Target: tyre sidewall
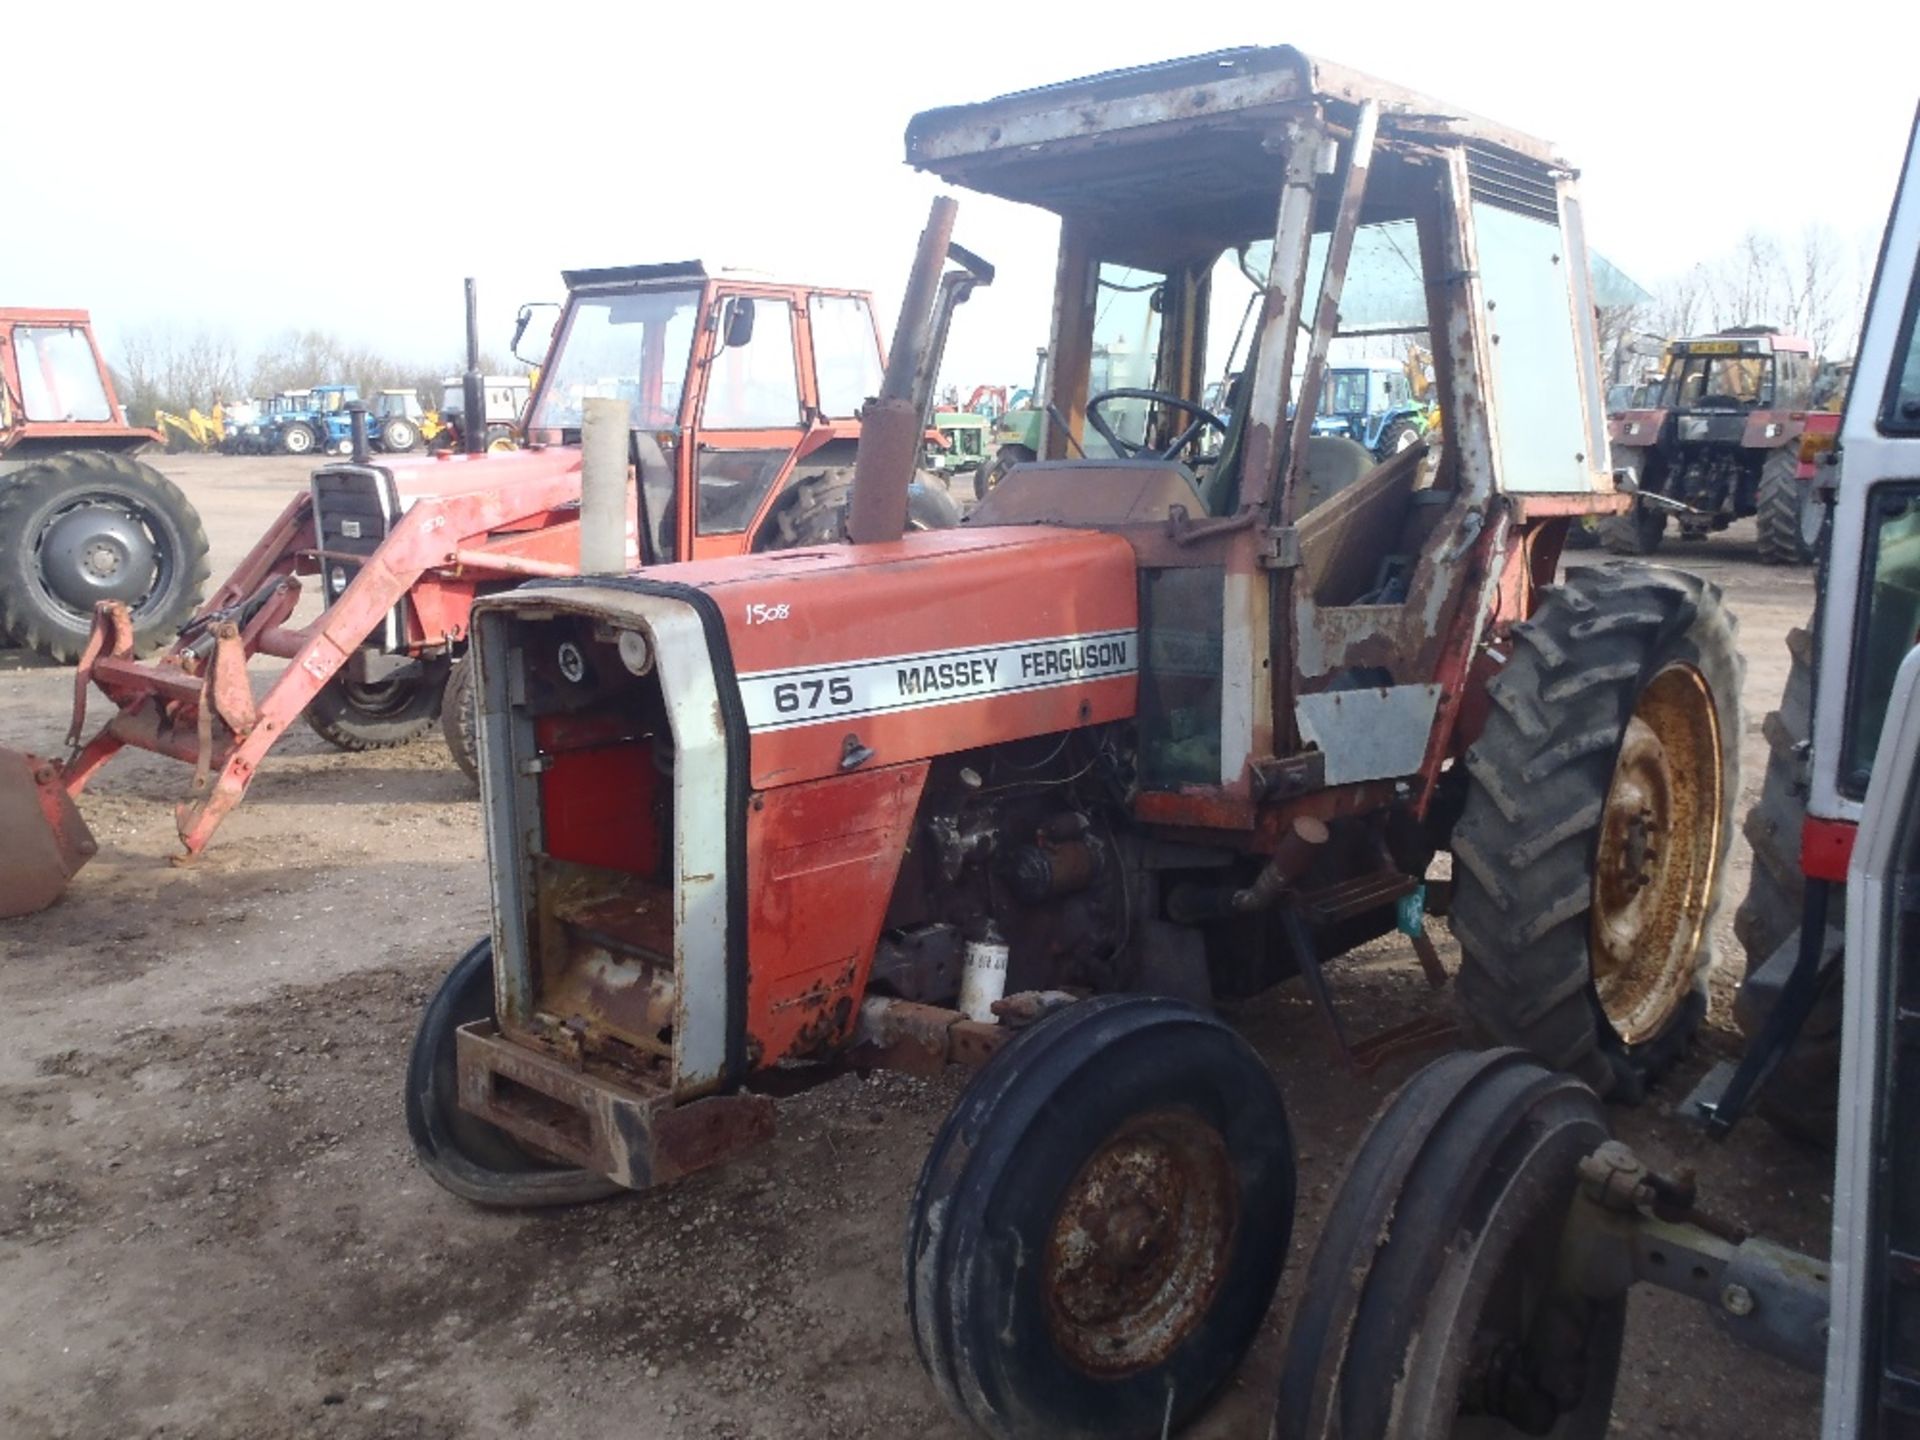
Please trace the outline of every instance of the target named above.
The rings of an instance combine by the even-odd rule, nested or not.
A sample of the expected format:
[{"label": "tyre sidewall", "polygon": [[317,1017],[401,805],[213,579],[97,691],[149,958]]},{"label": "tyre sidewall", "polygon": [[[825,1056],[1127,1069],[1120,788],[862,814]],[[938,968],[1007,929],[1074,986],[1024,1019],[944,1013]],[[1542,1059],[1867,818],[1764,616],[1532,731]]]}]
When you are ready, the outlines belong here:
[{"label": "tyre sidewall", "polygon": [[[996,1114],[994,1131],[981,1135],[968,1184],[953,1197],[954,1232],[949,1288],[975,1297],[953,1310],[974,1317],[973,1331],[953,1336],[961,1353],[960,1389],[978,1392],[994,1414],[1016,1419],[1008,1434],[1158,1434],[1171,1381],[1177,1416],[1191,1413],[1232,1370],[1268,1308],[1290,1235],[1293,1200],[1293,1148],[1270,1076],[1232,1033],[1203,1021],[1192,1028],[1155,1026],[1117,1039],[1065,1080],[1049,1103],[1022,1128]],[[1218,1130],[1235,1160],[1239,1213],[1231,1257],[1212,1308],[1165,1362],[1126,1378],[1102,1379],[1085,1374],[1056,1348],[1048,1318],[1043,1263],[1018,1251],[1009,1236],[1048,1234],[1065,1193],[1087,1160],[1127,1117],[1162,1108],[1188,1109]],[[1275,1098],[1272,1106],[1258,1102],[1262,1087]],[[1045,1412],[1029,1407],[1042,1396]]]}]

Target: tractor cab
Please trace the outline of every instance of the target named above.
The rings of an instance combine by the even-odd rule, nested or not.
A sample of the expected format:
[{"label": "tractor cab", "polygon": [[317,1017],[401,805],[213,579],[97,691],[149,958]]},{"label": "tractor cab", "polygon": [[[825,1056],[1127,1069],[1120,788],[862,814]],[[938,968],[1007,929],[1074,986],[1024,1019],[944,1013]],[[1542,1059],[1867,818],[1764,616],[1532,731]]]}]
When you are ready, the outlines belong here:
[{"label": "tractor cab", "polygon": [[[907,133],[910,161],[948,181],[1053,211],[1062,225],[1038,462],[1006,470],[967,524],[1083,524],[1127,535],[1142,566],[1143,809],[1163,818],[1246,825],[1273,788],[1437,776],[1441,753],[1430,741],[1454,700],[1447,683],[1485,617],[1463,580],[1478,547],[1511,544],[1507,517],[1614,510],[1591,325],[1592,297],[1572,172],[1539,142],[1284,48],[1223,52],[919,115]],[[1414,433],[1389,453],[1328,425],[1350,370],[1370,374],[1381,350],[1430,355],[1446,433]],[[1333,743],[1350,726],[1370,737],[1364,746]]]},{"label": "tractor cab", "polygon": [[[870,301],[864,293],[747,280],[689,262],[566,272],[567,294],[529,410],[528,433],[537,443],[578,443],[586,398],[619,398],[629,407],[648,561],[738,552],[744,536],[758,549],[776,544],[782,534],[775,513],[809,475],[827,476],[830,487],[844,493],[865,398],[877,392],[883,361]],[[694,504],[675,504],[689,490]]]}]

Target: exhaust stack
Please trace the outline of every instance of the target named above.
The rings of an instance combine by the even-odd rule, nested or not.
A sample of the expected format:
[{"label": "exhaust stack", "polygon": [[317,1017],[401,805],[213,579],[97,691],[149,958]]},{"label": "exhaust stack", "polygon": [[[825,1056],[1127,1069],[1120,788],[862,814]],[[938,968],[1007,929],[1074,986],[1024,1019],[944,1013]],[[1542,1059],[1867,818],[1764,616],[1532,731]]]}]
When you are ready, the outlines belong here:
[{"label": "exhaust stack", "polygon": [[856,544],[879,543],[900,539],[905,529],[909,486],[918,464],[925,429],[916,398],[922,393],[917,377],[938,365],[933,314],[957,209],[957,201],[945,196],[934,199],[927,225],[923,231],[890,348],[881,393],[864,407],[848,519],[848,538]]},{"label": "exhaust stack", "polygon": [[485,454],[486,411],[484,378],[480,368],[480,351],[478,335],[476,280],[468,276],[465,281],[466,341],[466,366],[462,383],[464,412],[462,427],[463,448],[468,455]]}]

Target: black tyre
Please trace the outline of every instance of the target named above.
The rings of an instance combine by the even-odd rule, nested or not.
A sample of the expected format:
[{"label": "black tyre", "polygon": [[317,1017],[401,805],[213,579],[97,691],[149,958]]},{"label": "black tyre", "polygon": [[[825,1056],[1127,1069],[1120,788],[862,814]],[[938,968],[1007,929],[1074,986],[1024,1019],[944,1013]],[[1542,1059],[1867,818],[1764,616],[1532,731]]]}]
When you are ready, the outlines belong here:
[{"label": "black tyre", "polygon": [[1632,509],[1624,514],[1609,516],[1600,522],[1597,531],[1600,544],[1612,553],[1625,556],[1644,556],[1652,554],[1660,545],[1667,527],[1668,517],[1666,512],[1636,501]]},{"label": "black tyre", "polygon": [[419,432],[413,422],[401,416],[392,416],[381,422],[379,432],[380,447],[387,453],[398,454],[409,453],[420,444]]},{"label": "black tyre", "polygon": [[460,770],[477,786],[479,779],[477,748],[478,739],[476,705],[470,654],[457,659],[450,672],[441,704],[440,725],[449,753]]},{"label": "black tyre", "polygon": [[1565,550],[1578,551],[1587,551],[1599,548],[1601,543],[1599,528],[1599,522],[1576,517],[1570,523],[1564,546]]},{"label": "black tyre", "polygon": [[[1779,708],[1769,713],[1762,727],[1770,754],[1759,799],[1742,826],[1753,852],[1748,892],[1734,915],[1734,932],[1745,953],[1745,973],[1749,981],[1784,950],[1797,955],[1806,881],[1800,865],[1801,834],[1807,808],[1800,746],[1810,737],[1813,687],[1812,638],[1806,629],[1795,628],[1787,637],[1791,665]],[[1839,966],[1832,966],[1826,986],[1796,1040],[1756,1099],[1755,1109],[1785,1135],[1808,1143],[1831,1146],[1836,1135],[1842,999]],[[1734,1008],[1737,1020],[1749,1037],[1757,1035],[1778,993],[1777,986],[1749,983],[1741,989]],[[1844,887],[1835,886],[1828,899],[1829,946],[1840,944],[1839,922],[1844,913]],[[1792,961],[1783,955],[1769,973],[1778,975]]]},{"label": "black tyre", "polygon": [[485,448],[488,452],[499,453],[513,450],[518,447],[513,428],[503,424],[488,425],[484,431]]},{"label": "black tyre", "polygon": [[[1798,479],[1798,446],[1790,444],[1770,452],[1762,468],[1755,495],[1758,558],[1768,564],[1805,565],[1813,562],[1819,515],[1811,483]],[[1807,533],[1810,520],[1813,524],[1813,535]]]},{"label": "black tyre", "polygon": [[[754,550],[777,550],[844,542],[853,471],[849,468],[836,468],[797,478],[762,526],[754,541]],[[959,510],[941,482],[923,473],[908,486],[908,530],[915,531],[950,528],[960,522]]]},{"label": "black tyre", "polygon": [[919,1357],[952,1411],[993,1437],[1157,1437],[1196,1412],[1239,1363],[1268,1309],[1289,1246],[1296,1174],[1290,1133],[1278,1089],[1260,1058],[1221,1021],[1179,1001],[1115,995],[1070,1006],[1015,1039],[977,1074],[932,1144],[913,1196],[906,1246],[907,1307]]},{"label": "black tyre", "polygon": [[1564,584],[1544,590],[1533,617],[1511,628],[1511,657],[1488,687],[1489,721],[1466,755],[1467,800],[1452,836],[1455,891],[1449,920],[1463,950],[1458,993],[1470,1026],[1491,1042],[1519,1046],[1614,1097],[1631,1101],[1683,1051],[1704,1014],[1713,921],[1718,908],[1737,794],[1741,667],[1733,620],[1715,588],[1691,575],[1654,566],[1616,564],[1569,569]]},{"label": "black tyre", "polygon": [[125,455],[80,451],[46,458],[0,479],[0,630],[15,643],[64,662],[77,661],[90,632],[97,601],[123,600],[132,615],[136,650],[145,655],[166,645],[200,606],[208,573],[208,540],[197,512],[178,487],[152,467]]},{"label": "black tyre", "polygon": [[283,453],[291,455],[304,455],[312,452],[316,447],[318,440],[313,428],[303,422],[295,422],[284,427],[279,436],[279,447]]},{"label": "black tyre", "polygon": [[1416,420],[1404,418],[1390,423],[1381,436],[1377,452],[1380,459],[1388,459],[1420,443],[1423,436],[1423,428]]},{"label": "black tyre", "polygon": [[583,1203],[605,1198],[623,1189],[609,1178],[585,1170],[556,1164],[529,1153],[502,1130],[459,1109],[455,1033],[463,1025],[495,1016],[491,940],[481,940],[465,953],[442,982],[422,1014],[408,1062],[404,1104],[408,1131],[419,1163],[438,1184],[457,1196],[484,1207],[523,1208]]},{"label": "black tyre", "polygon": [[1597,1440],[1607,1434],[1624,1328],[1626,1296],[1593,1300],[1561,1282],[1560,1241],[1577,1188],[1577,1163],[1608,1140],[1603,1107],[1590,1089],[1514,1050],[1448,1056],[1416,1074],[1377,1118],[1356,1152],[1320,1235],[1288,1335],[1272,1440],[1424,1440],[1550,1437],[1554,1440]]},{"label": "black tyre", "polygon": [[1011,467],[1017,464],[1033,463],[1037,458],[1033,449],[1023,444],[1007,444],[999,447],[990,463],[974,472],[974,491],[976,500],[983,499]]},{"label": "black tyre", "polygon": [[446,660],[426,660],[418,670],[376,683],[355,682],[342,669],[319,690],[304,712],[309,726],[331,745],[353,753],[401,746],[425,735],[440,717],[450,666]]}]

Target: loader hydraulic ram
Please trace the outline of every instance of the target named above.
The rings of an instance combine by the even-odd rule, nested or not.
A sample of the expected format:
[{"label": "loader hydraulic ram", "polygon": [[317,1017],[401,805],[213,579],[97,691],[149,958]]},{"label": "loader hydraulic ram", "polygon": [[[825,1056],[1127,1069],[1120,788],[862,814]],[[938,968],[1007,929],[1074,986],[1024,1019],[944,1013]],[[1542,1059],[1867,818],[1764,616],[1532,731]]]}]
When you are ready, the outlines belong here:
[{"label": "loader hydraulic ram", "polygon": [[[938,367],[933,304],[952,205],[937,204],[908,287],[884,389],[865,414],[846,544],[657,567],[635,576],[533,584],[475,606],[493,930],[453,971],[422,1019],[408,1085],[409,1122],[423,1165],[459,1195],[511,1205],[653,1186],[719,1160],[769,1133],[773,1093],[872,1065],[981,1067],[929,1155],[908,1217],[908,1306],[919,1356],[952,1408],[991,1435],[1156,1435],[1183,1422],[1227,1376],[1262,1322],[1286,1251],[1295,1175],[1283,1104],[1267,1067],[1209,1008],[1300,976],[1338,1056],[1357,1066],[1451,1027],[1435,1014],[1420,1033],[1351,1034],[1327,961],[1397,931],[1444,984],[1426,916],[1445,909],[1461,945],[1458,1002],[1468,1024],[1631,1099],[1696,1028],[1736,784],[1738,661],[1718,593],[1684,573],[1624,564],[1554,576],[1571,520],[1621,511],[1605,446],[1588,268],[1572,171],[1539,142],[1430,98],[1278,48],[1219,52],[921,114],[908,128],[908,159],[946,181],[1054,211],[1061,231],[1039,459],[1010,467],[957,530],[903,533],[923,417],[916,381]],[[1432,354],[1443,429],[1384,459],[1311,427],[1327,372],[1385,334]],[[1217,355],[1252,302],[1247,353]]]}]

